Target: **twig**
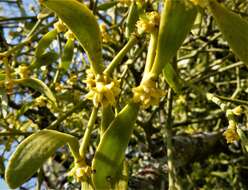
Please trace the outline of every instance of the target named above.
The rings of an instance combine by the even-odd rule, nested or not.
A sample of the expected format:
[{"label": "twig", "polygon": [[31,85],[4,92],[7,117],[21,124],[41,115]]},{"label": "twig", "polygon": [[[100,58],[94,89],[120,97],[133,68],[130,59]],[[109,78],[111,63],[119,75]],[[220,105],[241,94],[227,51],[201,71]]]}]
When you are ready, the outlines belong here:
[{"label": "twig", "polygon": [[88,124],[87,128],[84,134],[80,148],[79,153],[80,151],[80,155],[84,158],[85,158],[85,156],[89,143],[91,135],[95,122],[95,121],[97,117],[98,107],[94,107],[91,114]]}]

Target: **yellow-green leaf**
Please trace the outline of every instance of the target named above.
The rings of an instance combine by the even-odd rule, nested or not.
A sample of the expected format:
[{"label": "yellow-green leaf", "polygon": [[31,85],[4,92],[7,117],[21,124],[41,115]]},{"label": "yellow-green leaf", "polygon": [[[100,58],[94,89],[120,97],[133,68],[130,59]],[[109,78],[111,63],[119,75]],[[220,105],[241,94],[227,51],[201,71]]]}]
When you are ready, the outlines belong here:
[{"label": "yellow-green leaf", "polygon": [[103,135],[97,148],[92,164],[92,168],[95,172],[92,174],[92,178],[94,186],[95,186],[96,190],[107,189],[111,189],[111,186],[115,184],[118,179],[118,172],[121,167],[122,162],[123,163],[125,151],[129,142],[137,116],[139,108],[138,104],[130,103],[129,104],[122,109],[122,110],[111,123]]},{"label": "yellow-green leaf", "polygon": [[17,188],[30,178],[55,151],[60,147],[68,143],[73,146],[74,146],[74,150],[79,147],[78,142],[75,137],[57,131],[51,130],[43,130],[31,135],[21,142],[18,146],[14,153],[12,154],[7,166],[5,174],[5,179],[10,188]]},{"label": "yellow-green leaf", "polygon": [[186,0],[174,1],[176,0],[165,0],[164,7],[162,13],[160,22],[158,39],[157,52],[155,60],[151,70],[152,74],[158,75],[164,68],[164,76],[167,82],[176,92],[180,91],[181,85],[179,77],[170,62],[175,55],[176,55],[177,51],[180,47],[188,34],[194,22],[196,15],[197,11],[195,6]]},{"label": "yellow-green leaf", "polygon": [[60,18],[68,27],[74,34],[76,38],[77,38],[87,54],[93,69],[97,73],[101,73],[104,68],[102,61],[101,40],[101,36],[99,27],[96,19],[92,12],[82,3],[75,0],[40,0],[41,3],[56,13]]},{"label": "yellow-green leaf", "polygon": [[237,14],[229,10],[214,0],[209,0],[209,7],[220,30],[224,37],[227,41],[233,51],[238,57],[239,59],[247,64],[248,64],[248,22]]},{"label": "yellow-green leaf", "polygon": [[40,57],[45,51],[47,49],[54,39],[56,39],[57,34],[57,30],[55,29],[50,31],[42,37],[38,43],[38,44],[35,51],[35,55],[36,57]]},{"label": "yellow-green leaf", "polygon": [[60,68],[64,70],[64,71],[68,71],[67,70],[69,67],[72,61],[73,56],[74,44],[74,40],[70,38],[69,38],[66,43],[64,49],[63,55],[62,55]]},{"label": "yellow-green leaf", "polygon": [[43,82],[41,80],[33,78],[24,78],[22,79],[17,79],[12,81],[16,84],[17,84],[29,87],[34,89],[35,90],[36,90],[43,94],[56,106],[57,106],[56,99],[49,87]]},{"label": "yellow-green leaf", "polygon": [[117,4],[119,2],[117,1],[112,1],[114,2],[109,2],[103,3],[98,5],[97,8],[98,10],[105,11],[111,8]]}]

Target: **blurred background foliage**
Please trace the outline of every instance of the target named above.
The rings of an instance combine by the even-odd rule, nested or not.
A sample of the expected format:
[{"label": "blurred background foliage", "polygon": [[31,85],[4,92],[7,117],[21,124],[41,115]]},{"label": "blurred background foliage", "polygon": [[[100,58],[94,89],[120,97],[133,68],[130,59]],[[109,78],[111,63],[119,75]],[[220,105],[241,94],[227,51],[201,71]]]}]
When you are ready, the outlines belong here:
[{"label": "blurred background foliage", "polygon": [[[57,130],[72,134],[80,139],[86,127],[93,104],[89,101],[81,103],[87,91],[83,81],[86,77],[86,71],[89,67],[88,61],[84,51],[76,41],[75,46],[73,60],[68,70],[61,72],[56,82],[54,79],[66,40],[63,35],[59,34],[56,39],[47,50],[46,57],[35,67],[30,72],[30,76],[42,80],[51,88],[57,99],[59,109],[55,109],[47,99],[35,89],[21,85],[16,86],[8,93],[5,88],[0,88],[0,174],[3,179],[6,162],[17,144],[30,134],[38,130],[51,126],[53,121],[65,115],[65,119],[54,126]],[[248,189],[248,159],[247,154],[242,148],[239,142],[227,144],[222,134],[228,124],[225,115],[218,106],[210,102],[204,97],[198,95],[189,88],[185,88],[182,95],[174,95],[172,113],[173,121],[172,134],[174,159],[177,182],[185,189]],[[242,105],[244,109],[243,114],[238,117],[239,125],[245,129],[248,125],[247,121],[248,115],[248,79],[247,74],[248,68],[236,58],[223,38],[209,12],[202,9],[198,14],[193,28],[173,61],[177,62],[178,73],[184,81],[194,84],[216,95],[231,108]],[[165,122],[167,118],[166,99],[162,98],[160,105],[140,111],[134,132],[126,153],[129,166],[129,189],[168,189],[167,173],[166,140]],[[0,0],[0,51],[3,52],[14,47],[23,41],[32,28],[37,22],[37,15],[42,11],[44,18],[37,28],[34,39],[10,56],[11,73],[13,78],[19,78],[18,69],[20,65],[29,66],[34,60],[34,50],[40,38],[53,28],[53,23],[58,20],[52,13],[44,11],[35,0]],[[123,1],[102,1],[84,0],[97,17],[102,31],[104,63],[106,66],[128,41],[125,34],[126,20],[129,8]],[[78,189],[79,185],[65,174],[71,166],[72,160],[66,148],[61,148],[56,153],[30,181],[19,189],[34,189],[36,185],[40,183],[43,189]],[[132,97],[131,88],[138,85],[141,79],[147,53],[149,38],[142,37],[139,41],[124,58],[121,65],[117,69],[114,74],[117,78],[125,78],[121,85],[122,91],[118,101],[118,109],[122,107],[128,99]],[[224,4],[233,11],[240,14],[243,18],[248,19],[248,2],[244,0],[222,0]],[[88,162],[92,159],[98,139],[97,132],[97,125],[101,123],[98,117],[87,156]],[[145,0],[144,4],[146,11],[161,11],[161,2],[154,0]],[[0,63],[0,80],[4,81],[6,68]],[[161,89],[167,91],[168,86],[161,77],[159,84]]]}]

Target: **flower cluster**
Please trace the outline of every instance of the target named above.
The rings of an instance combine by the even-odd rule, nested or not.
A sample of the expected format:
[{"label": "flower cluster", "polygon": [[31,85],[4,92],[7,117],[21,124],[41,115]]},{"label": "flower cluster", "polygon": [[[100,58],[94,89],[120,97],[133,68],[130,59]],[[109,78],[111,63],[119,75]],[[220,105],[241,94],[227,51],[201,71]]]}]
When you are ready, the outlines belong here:
[{"label": "flower cluster", "polygon": [[140,103],[143,108],[145,109],[152,105],[158,105],[161,97],[165,95],[165,92],[162,90],[157,88],[156,85],[155,81],[150,78],[148,78],[142,82],[140,86],[133,88],[133,90],[132,90],[134,94],[133,98],[134,102],[139,103]]},{"label": "flower cluster", "polygon": [[116,103],[116,102],[115,98],[119,95],[120,91],[120,83],[118,80],[114,79],[112,79],[106,75],[103,75],[105,74],[95,76],[91,69],[87,71],[87,79],[84,81],[87,85],[88,90],[89,88],[89,92],[86,96],[86,98],[92,100],[94,105],[97,106],[100,104],[103,106],[113,105],[113,107]]},{"label": "flower cluster", "polygon": [[80,163],[76,163],[75,165],[68,174],[68,176],[73,176],[76,180],[78,182],[86,181],[89,176],[90,176],[92,172],[90,166],[89,166],[85,164]]},{"label": "flower cluster", "polygon": [[136,27],[137,25],[138,33],[141,34],[145,32],[150,33],[154,31],[159,25],[160,20],[160,16],[158,12],[153,11],[153,12],[148,13],[144,16],[141,17],[139,21],[138,20]]},{"label": "flower cluster", "polygon": [[102,38],[102,42],[105,43],[107,43],[111,41],[112,40],[109,34],[108,35],[106,24],[101,24],[100,27],[101,34]]},{"label": "flower cluster", "polygon": [[20,76],[22,78],[28,78],[30,74],[30,70],[28,66],[24,65],[19,65],[19,66],[16,71]]},{"label": "flower cluster", "polygon": [[232,143],[237,140],[239,139],[239,137],[236,131],[236,122],[235,122],[232,120],[230,120],[229,123],[229,125],[225,132],[222,134],[225,136],[227,143]]},{"label": "flower cluster", "polygon": [[47,105],[47,98],[41,95],[42,96],[37,97],[34,102],[34,104],[35,106],[44,107]]},{"label": "flower cluster", "polygon": [[240,116],[243,112],[243,108],[240,106],[238,106],[232,109],[232,113],[237,116]]},{"label": "flower cluster", "polygon": [[66,39],[75,39],[75,37],[72,31],[69,29],[68,28],[65,24],[60,18],[54,25],[54,27],[57,31],[58,33],[62,33],[62,32],[66,33],[64,35]]},{"label": "flower cluster", "polygon": [[232,143],[240,138],[239,137],[239,136],[237,132],[237,122],[235,120],[235,116],[240,116],[242,114],[243,110],[244,109],[240,106],[238,106],[232,109],[227,109],[226,112],[226,116],[228,119],[229,124],[227,129],[223,134],[225,137],[227,141],[227,143]]},{"label": "flower cluster", "polygon": [[75,39],[75,37],[74,33],[70,30],[68,30],[64,35],[66,39],[73,39],[71,40]]},{"label": "flower cluster", "polygon": [[65,32],[67,31],[67,27],[63,22],[63,21],[59,19],[54,25],[54,27],[57,31],[58,33]]}]

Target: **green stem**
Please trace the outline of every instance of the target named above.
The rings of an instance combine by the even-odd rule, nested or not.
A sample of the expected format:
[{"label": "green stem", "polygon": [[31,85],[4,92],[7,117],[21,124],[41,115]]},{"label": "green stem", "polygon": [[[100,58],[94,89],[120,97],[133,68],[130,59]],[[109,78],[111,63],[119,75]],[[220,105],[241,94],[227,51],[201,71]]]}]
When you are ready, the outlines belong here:
[{"label": "green stem", "polygon": [[7,51],[0,53],[0,59],[3,57],[7,57],[16,51],[20,49],[25,45],[29,43],[31,40],[31,38],[27,39],[22,42],[21,42],[17,45],[11,49],[10,49]]},{"label": "green stem", "polygon": [[37,181],[36,187],[35,190],[41,190],[42,183],[44,178],[44,175],[43,168],[41,167],[38,172]]},{"label": "green stem", "polygon": [[222,100],[229,102],[231,102],[239,104],[247,105],[248,107],[248,101],[237,99],[230,98],[222,96],[216,95],[215,96]]},{"label": "green stem", "polygon": [[175,169],[173,161],[173,153],[172,136],[172,110],[173,96],[173,92],[171,88],[170,88],[168,92],[167,102],[167,106],[166,107],[168,116],[167,119],[165,127],[166,133],[167,134],[166,137],[165,141],[167,146],[167,154],[168,162],[167,160],[168,168],[168,174],[169,186],[169,190],[174,190],[176,189],[175,182]]},{"label": "green stem", "polygon": [[3,136],[28,136],[34,133],[30,132],[23,132],[15,131],[13,132],[0,132],[0,137]]},{"label": "green stem", "polygon": [[136,44],[138,40],[137,36],[133,35],[132,35],[127,43],[115,57],[105,70],[104,72],[105,74],[110,75],[112,74],[114,70],[117,66],[122,60],[123,58],[132,47]]},{"label": "green stem", "polygon": [[40,25],[42,23],[43,19],[39,20],[38,20],[29,33],[26,38],[27,39],[33,38],[32,37],[37,29]]},{"label": "green stem", "polygon": [[145,69],[145,73],[144,75],[150,71],[152,67],[152,65],[154,61],[156,53],[156,50],[158,38],[158,29],[155,30],[155,31],[151,33],[150,38],[150,40],[148,50],[146,62]]},{"label": "green stem", "polygon": [[[35,19],[38,17],[34,16],[25,16],[23,17],[22,15],[21,17],[17,17],[3,18],[0,19],[0,22],[13,21],[17,21],[28,20]],[[12,3],[17,3],[15,2],[14,2]]]},{"label": "green stem", "polygon": [[220,107],[222,111],[226,112],[228,108],[227,104],[222,101],[217,97],[213,94],[211,93],[206,93],[206,96],[209,101],[211,101],[216,104]]},{"label": "green stem", "polygon": [[90,138],[95,122],[95,121],[97,117],[98,107],[94,107],[91,114],[88,124],[87,128],[84,134],[81,145],[79,150],[80,156],[84,158],[89,144]]},{"label": "green stem", "polygon": [[83,162],[84,164],[84,158],[82,157],[81,156],[79,152],[79,146],[80,148],[79,141],[76,139],[78,138],[72,137],[68,143],[69,147],[74,159],[75,159],[75,162]]}]

